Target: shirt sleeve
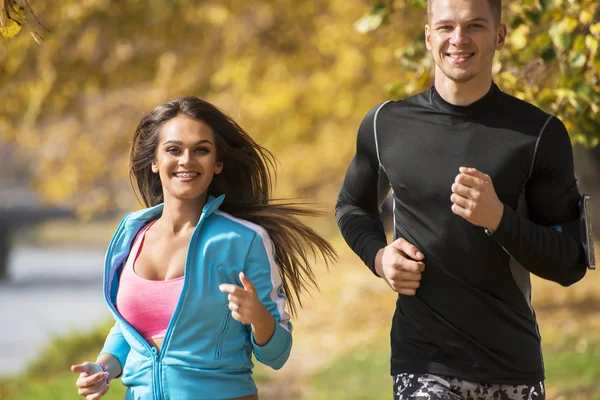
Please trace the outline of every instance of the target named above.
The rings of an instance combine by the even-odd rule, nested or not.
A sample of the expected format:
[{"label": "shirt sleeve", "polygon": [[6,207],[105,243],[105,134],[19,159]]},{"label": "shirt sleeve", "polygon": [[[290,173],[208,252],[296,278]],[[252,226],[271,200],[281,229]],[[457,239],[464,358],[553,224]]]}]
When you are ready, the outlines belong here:
[{"label": "shirt sleeve", "polygon": [[106,339],[103,347],[99,354],[109,354],[116,358],[119,362],[122,370],[130,350],[130,346],[122,334],[120,326],[118,322],[115,322],[114,326],[111,329]]},{"label": "shirt sleeve", "polygon": [[389,190],[389,183],[380,168],[379,160],[377,155],[376,130],[376,117],[386,102],[370,110],[363,120],[358,130],[356,153],[347,170],[342,187],[339,193],[335,209],[337,222],[342,235],[349,246],[375,274],[375,258],[378,251],[387,245],[387,241],[383,224],[380,219],[381,204]]},{"label": "shirt sleeve", "polygon": [[283,290],[283,284],[278,266],[275,261],[272,243],[265,229],[257,233],[252,242],[244,268],[244,273],[254,285],[259,299],[266,307],[275,320],[275,330],[269,341],[263,346],[258,345],[249,327],[254,354],[260,362],[275,369],[281,368],[287,360],[291,351],[292,343],[292,326],[289,315],[285,310],[286,297]]},{"label": "shirt sleeve", "polygon": [[559,119],[552,117],[539,139],[531,175],[525,187],[525,193],[528,206],[529,218],[525,218],[510,207],[504,205],[504,214],[496,231],[492,236],[512,256],[529,271],[543,278],[568,286],[583,278],[586,272],[584,253],[578,227],[579,207],[580,194],[574,172],[572,146],[565,126]]}]

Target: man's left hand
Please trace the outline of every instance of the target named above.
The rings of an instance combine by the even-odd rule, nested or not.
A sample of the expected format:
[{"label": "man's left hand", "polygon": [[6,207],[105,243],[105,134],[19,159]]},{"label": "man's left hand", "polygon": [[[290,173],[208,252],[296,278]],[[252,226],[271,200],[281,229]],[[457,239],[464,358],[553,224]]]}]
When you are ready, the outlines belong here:
[{"label": "man's left hand", "polygon": [[453,213],[462,217],[474,225],[487,228],[493,232],[497,229],[503,214],[504,208],[504,204],[499,200],[494,188],[491,178],[486,174],[474,168],[460,167],[459,173],[456,177],[451,189],[452,193],[451,198],[452,204],[451,208]]}]

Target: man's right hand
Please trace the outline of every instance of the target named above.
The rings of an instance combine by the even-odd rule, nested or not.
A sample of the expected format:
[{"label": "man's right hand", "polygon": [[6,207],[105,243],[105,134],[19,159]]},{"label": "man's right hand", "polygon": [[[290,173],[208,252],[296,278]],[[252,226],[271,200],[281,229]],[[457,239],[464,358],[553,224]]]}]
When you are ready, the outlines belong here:
[{"label": "man's right hand", "polygon": [[416,295],[416,289],[420,286],[420,282],[425,265],[423,262],[424,256],[416,247],[401,237],[387,246],[379,250],[376,256],[375,263],[376,272],[395,292],[405,295]]}]

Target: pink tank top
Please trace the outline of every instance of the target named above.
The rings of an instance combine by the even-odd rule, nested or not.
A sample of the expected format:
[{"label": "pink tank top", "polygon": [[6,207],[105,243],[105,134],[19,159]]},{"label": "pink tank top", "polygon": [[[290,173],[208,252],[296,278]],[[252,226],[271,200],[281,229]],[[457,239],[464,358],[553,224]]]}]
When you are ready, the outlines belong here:
[{"label": "pink tank top", "polygon": [[137,275],[134,268],[136,260],[143,245],[145,233],[155,221],[152,221],[141,230],[136,237],[127,261],[123,269],[120,279],[119,288],[117,293],[116,306],[122,317],[138,331],[145,340],[164,337],[171,318],[174,312],[181,294],[183,283],[183,276],[175,279],[163,281],[148,280]]}]

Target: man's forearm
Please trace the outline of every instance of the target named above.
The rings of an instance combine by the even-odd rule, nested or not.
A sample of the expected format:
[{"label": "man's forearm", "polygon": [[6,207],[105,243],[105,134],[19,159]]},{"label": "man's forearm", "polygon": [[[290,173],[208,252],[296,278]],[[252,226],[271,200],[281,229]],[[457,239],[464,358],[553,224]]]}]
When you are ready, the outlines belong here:
[{"label": "man's forearm", "polygon": [[566,286],[576,282],[584,277],[586,270],[583,249],[578,239],[565,232],[560,232],[554,228],[541,226],[518,215],[511,207],[505,206],[504,213],[497,230],[490,236],[525,268],[536,275],[559,283]]},{"label": "man's forearm", "polygon": [[377,253],[388,244],[384,228],[378,216],[373,216],[368,214],[356,207],[346,206],[345,213],[341,212],[342,208],[336,208],[336,214],[339,228],[345,240],[350,247],[371,270],[375,274],[380,276],[375,269]]}]

